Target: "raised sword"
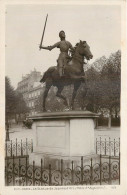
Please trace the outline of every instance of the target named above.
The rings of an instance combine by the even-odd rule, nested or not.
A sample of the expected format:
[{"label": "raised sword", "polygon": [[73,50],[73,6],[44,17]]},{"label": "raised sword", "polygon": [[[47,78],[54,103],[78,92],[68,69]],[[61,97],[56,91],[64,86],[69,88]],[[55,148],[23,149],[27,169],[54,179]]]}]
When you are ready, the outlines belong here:
[{"label": "raised sword", "polygon": [[41,41],[39,46],[40,50],[43,42],[43,41],[45,30],[47,21],[48,15],[49,14],[47,14],[45,22],[43,31]]}]

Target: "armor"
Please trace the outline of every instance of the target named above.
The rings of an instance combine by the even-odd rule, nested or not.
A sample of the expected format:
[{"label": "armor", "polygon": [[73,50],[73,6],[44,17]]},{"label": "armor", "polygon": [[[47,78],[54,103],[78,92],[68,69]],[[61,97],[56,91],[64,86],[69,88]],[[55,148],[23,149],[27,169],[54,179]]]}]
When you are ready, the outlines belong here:
[{"label": "armor", "polygon": [[60,31],[59,34],[59,36],[61,40],[53,45],[51,46],[45,47],[41,47],[41,48],[50,50],[50,51],[55,48],[59,48],[60,50],[60,52],[59,56],[57,60],[57,65],[60,77],[61,76],[63,75],[63,69],[65,65],[66,67],[69,57],[68,53],[69,49],[73,50],[72,44],[68,41],[65,40],[65,33],[64,31]]},{"label": "armor", "polygon": [[49,46],[49,50],[51,50],[56,47],[60,49],[60,53],[58,58],[57,61],[57,65],[60,76],[64,75],[63,74],[63,70],[65,65],[66,67],[68,60],[69,56],[68,54],[68,50],[73,48],[72,47],[72,46],[70,42],[65,40],[61,40],[63,41],[58,42],[52,46]]}]

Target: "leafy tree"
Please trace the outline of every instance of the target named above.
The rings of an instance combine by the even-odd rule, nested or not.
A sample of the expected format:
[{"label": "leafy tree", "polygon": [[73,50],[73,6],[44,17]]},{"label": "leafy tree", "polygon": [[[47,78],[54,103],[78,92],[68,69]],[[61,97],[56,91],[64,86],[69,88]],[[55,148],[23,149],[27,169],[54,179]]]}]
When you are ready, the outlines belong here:
[{"label": "leafy tree", "polygon": [[29,110],[27,106],[26,105],[25,100],[24,102],[23,98],[22,94],[21,94],[14,90],[13,86],[11,84],[9,77],[6,76],[5,79],[5,91],[6,95],[5,93],[6,97],[6,120],[8,119],[15,118],[16,120],[16,114],[21,115],[19,114],[24,114],[28,112],[29,112]]},{"label": "leafy tree", "polygon": [[16,107],[15,100],[16,98],[14,89],[11,84],[9,77],[6,76],[5,79],[5,93],[6,101],[5,99],[6,103],[6,108],[5,106],[6,110],[5,108],[6,112],[6,119],[11,117],[15,112]]},{"label": "leafy tree", "polygon": [[[122,52],[118,51],[109,56],[109,58],[107,58],[103,57],[95,61],[87,71],[86,73],[87,77],[87,87],[84,85],[80,88],[76,98],[80,105],[82,109],[86,109],[91,111],[94,112],[98,112],[104,110],[108,110],[110,114],[109,121],[110,121],[109,126],[111,125],[111,116],[115,111],[115,115],[118,119],[118,113],[120,110],[120,93],[121,65],[121,53]],[[86,94],[86,90],[87,88],[87,93]],[[103,64],[98,64],[101,63]]]},{"label": "leafy tree", "polygon": [[121,56],[120,51],[119,51],[114,54],[111,54],[107,62],[106,66],[103,67],[101,74],[102,88],[103,88],[102,92],[103,96],[103,104],[108,103],[107,106],[111,108],[116,104],[118,104],[120,99],[120,79],[121,75],[120,74]]},{"label": "leafy tree", "polygon": [[107,62],[107,58],[104,56],[101,57],[96,60],[94,60],[96,61],[92,63],[91,67],[93,67],[96,71],[100,72],[103,68]]},{"label": "leafy tree", "polygon": [[82,109],[80,110],[85,110],[85,109],[93,112],[97,112],[99,107],[99,103],[100,103],[99,101],[100,97],[99,93],[100,79],[100,72],[98,72],[92,65],[86,72],[86,82],[82,84],[79,90],[78,89],[78,93],[76,99],[77,103],[78,101],[78,106]]},{"label": "leafy tree", "polygon": [[[120,109],[120,88],[121,70],[121,53],[122,52],[118,51],[115,53],[110,55],[109,59],[108,59],[106,64],[103,68],[101,72],[101,78],[100,76],[101,82],[101,87],[100,85],[101,95],[101,107],[109,109],[110,117],[111,118],[113,111],[118,112]],[[112,125],[110,124],[108,125],[110,126]],[[110,120],[110,122],[111,123],[111,119]]]},{"label": "leafy tree", "polygon": [[15,104],[16,102],[15,114],[18,115],[19,118],[23,118],[21,117],[23,116],[25,120],[25,116],[28,112],[29,114],[29,109],[26,104],[26,103],[23,98],[23,95],[20,93],[16,91],[15,92]]}]

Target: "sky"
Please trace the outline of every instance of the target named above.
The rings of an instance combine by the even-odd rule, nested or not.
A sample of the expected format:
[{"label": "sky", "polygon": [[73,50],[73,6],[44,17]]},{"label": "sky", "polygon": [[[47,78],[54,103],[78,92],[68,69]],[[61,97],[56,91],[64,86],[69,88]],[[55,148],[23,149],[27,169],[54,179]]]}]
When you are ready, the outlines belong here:
[{"label": "sky", "polygon": [[66,40],[70,41],[73,46],[80,40],[88,41],[87,42],[93,55],[93,59],[89,63],[93,62],[97,59],[105,55],[107,58],[111,53],[115,52],[121,48],[121,10],[119,5],[45,5],[25,5],[8,5],[6,8],[6,19],[5,23],[6,27],[5,32],[5,40],[6,48],[5,53],[6,75],[10,78],[12,86],[17,87],[17,83],[21,80],[23,75],[29,74],[34,68],[42,73],[47,70],[51,66],[56,65],[56,60],[59,54],[59,50],[60,49],[56,48],[51,51],[45,50],[39,50],[39,46],[44,26],[45,19],[48,12],[48,18],[43,42],[42,46],[48,46],[53,44],[59,41],[59,31],[64,30],[66,34]]}]

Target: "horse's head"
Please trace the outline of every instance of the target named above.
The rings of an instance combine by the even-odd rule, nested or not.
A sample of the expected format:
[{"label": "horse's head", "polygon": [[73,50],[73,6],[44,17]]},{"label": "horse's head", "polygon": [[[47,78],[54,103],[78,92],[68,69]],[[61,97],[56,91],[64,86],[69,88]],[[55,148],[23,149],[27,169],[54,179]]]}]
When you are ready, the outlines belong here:
[{"label": "horse's head", "polygon": [[80,39],[80,41],[77,45],[77,47],[79,54],[83,56],[88,60],[92,59],[93,57],[92,52],[91,54],[90,48],[86,41],[81,41]]}]

